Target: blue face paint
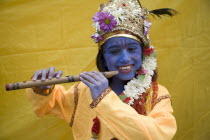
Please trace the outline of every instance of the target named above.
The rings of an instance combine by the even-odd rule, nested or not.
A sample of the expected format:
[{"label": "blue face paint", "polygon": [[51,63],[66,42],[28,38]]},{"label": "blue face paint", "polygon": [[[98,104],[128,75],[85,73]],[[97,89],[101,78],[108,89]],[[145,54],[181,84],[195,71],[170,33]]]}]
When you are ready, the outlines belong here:
[{"label": "blue face paint", "polygon": [[107,66],[108,70],[111,71],[119,71],[119,74],[114,77],[117,78],[120,80],[129,80],[133,79],[135,75],[135,71],[139,69],[142,64],[142,53],[141,44],[137,41],[129,38],[123,37],[115,37],[108,40],[107,40],[103,46],[104,52],[105,66]]}]

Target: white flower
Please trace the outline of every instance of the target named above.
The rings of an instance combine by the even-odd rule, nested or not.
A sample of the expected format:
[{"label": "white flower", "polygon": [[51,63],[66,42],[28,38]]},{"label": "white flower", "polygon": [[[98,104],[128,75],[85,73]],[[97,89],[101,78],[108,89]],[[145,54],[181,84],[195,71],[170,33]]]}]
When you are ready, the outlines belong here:
[{"label": "white flower", "polygon": [[123,22],[127,19],[125,15],[124,14],[125,12],[126,11],[121,8],[118,9],[110,13],[113,15],[114,15],[115,19],[116,20],[118,25],[121,23],[125,23]]},{"label": "white flower", "polygon": [[112,10],[108,7],[104,7],[102,11],[105,12],[110,12]]},{"label": "white flower", "polygon": [[98,31],[100,31],[100,27],[99,22],[96,22],[91,25]]},{"label": "white flower", "polygon": [[135,8],[131,10],[132,14],[132,15],[137,16],[139,17],[142,12],[140,8]]},{"label": "white flower", "polygon": [[119,0],[121,1],[117,2],[115,6],[118,8],[121,7],[124,9],[129,9],[130,10],[137,9],[138,8],[136,4],[134,2],[125,0]]}]

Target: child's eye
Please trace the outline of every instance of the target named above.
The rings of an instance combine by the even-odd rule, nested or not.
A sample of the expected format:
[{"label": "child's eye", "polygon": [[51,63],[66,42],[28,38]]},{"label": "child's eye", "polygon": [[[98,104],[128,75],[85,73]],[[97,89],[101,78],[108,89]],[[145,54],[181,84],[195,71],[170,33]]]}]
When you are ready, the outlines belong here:
[{"label": "child's eye", "polygon": [[120,53],[120,49],[117,49],[109,51],[112,53],[110,54],[116,55]]},{"label": "child's eye", "polygon": [[133,52],[138,48],[134,47],[129,47],[128,50],[129,52]]}]

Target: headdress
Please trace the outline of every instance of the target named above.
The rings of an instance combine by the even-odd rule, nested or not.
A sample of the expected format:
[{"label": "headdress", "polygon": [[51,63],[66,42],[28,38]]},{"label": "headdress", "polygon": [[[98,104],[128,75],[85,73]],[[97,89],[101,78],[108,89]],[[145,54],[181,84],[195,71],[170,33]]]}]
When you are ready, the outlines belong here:
[{"label": "headdress", "polygon": [[96,13],[92,18],[94,22],[93,26],[96,28],[96,32],[91,36],[97,44],[98,42],[100,47],[104,42],[110,38],[115,37],[128,37],[136,40],[144,44],[144,46],[150,46],[150,42],[148,34],[149,29],[151,24],[147,17],[150,15],[155,16],[155,15],[161,18],[161,16],[172,16],[178,13],[174,10],[169,8],[165,8],[153,10],[150,11],[145,8],[143,8],[138,0],[111,0],[106,4],[101,4],[99,8],[99,12]]},{"label": "headdress", "polygon": [[148,18],[149,15],[160,17],[165,16],[171,16],[171,17],[177,13],[175,10],[168,8],[158,9],[149,11],[148,9],[142,7],[139,0],[109,0],[108,4],[101,4],[97,13],[92,18],[94,22],[93,26],[95,27],[96,31],[91,37],[95,42],[99,44],[99,50],[103,43],[107,40],[114,37],[125,37],[133,39],[139,41],[143,46],[143,61],[142,66],[137,73],[138,76],[134,78],[125,85],[125,89],[122,94],[130,98],[127,102],[130,106],[133,104],[134,100],[139,98],[139,96],[146,92],[150,87],[152,82],[152,78],[156,69],[157,65],[156,60],[156,53],[153,46],[152,46],[148,35],[151,24]]}]

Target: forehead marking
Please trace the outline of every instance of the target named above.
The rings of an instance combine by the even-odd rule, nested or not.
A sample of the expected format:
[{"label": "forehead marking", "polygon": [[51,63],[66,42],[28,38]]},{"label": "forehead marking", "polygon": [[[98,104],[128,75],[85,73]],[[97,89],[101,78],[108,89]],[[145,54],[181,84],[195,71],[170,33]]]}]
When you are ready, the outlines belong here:
[{"label": "forehead marking", "polygon": [[121,44],[123,49],[127,48],[126,47],[126,39],[121,39]]}]

